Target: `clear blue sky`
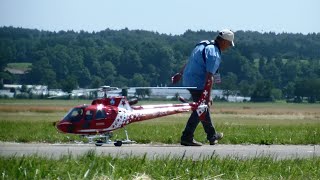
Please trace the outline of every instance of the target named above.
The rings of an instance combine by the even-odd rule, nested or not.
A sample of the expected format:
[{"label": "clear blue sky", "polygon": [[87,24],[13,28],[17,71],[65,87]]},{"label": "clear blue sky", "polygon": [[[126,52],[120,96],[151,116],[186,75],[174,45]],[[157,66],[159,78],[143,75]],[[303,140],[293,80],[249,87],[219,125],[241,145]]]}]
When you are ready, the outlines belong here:
[{"label": "clear blue sky", "polygon": [[249,30],[263,32],[268,32],[270,31],[278,33],[284,32],[301,33],[305,34],[315,32],[320,34],[320,0],[231,0],[227,1],[205,0],[160,0],[156,1],[148,0],[43,0],[0,0],[0,26],[10,26],[52,31],[67,30],[101,31],[107,28],[116,30],[126,28],[131,30],[136,29],[140,29],[169,34],[181,34],[190,29],[195,31],[197,30],[216,31],[224,28],[228,28],[234,31],[241,30]]}]

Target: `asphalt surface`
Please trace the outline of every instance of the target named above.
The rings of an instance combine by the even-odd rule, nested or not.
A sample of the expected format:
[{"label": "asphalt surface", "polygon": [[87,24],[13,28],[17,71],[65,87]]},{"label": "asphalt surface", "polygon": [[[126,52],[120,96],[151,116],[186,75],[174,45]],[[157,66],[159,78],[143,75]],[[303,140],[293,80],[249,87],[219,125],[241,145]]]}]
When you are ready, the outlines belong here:
[{"label": "asphalt surface", "polygon": [[44,156],[52,158],[58,158],[64,155],[68,155],[77,156],[82,155],[90,151],[94,151],[97,155],[109,155],[117,157],[140,156],[147,156],[148,158],[175,157],[180,157],[184,156],[186,158],[199,159],[212,156],[227,157],[251,158],[255,157],[268,156],[277,159],[320,157],[320,145],[228,145],[220,144],[212,146],[208,145],[204,145],[200,147],[189,147],[178,145],[173,145],[161,144],[157,145],[143,144],[125,144],[120,147],[116,147],[111,144],[105,145],[98,147],[93,144],[56,144],[34,143],[18,143],[0,142],[0,156],[20,156],[27,155],[25,156],[33,155]]}]

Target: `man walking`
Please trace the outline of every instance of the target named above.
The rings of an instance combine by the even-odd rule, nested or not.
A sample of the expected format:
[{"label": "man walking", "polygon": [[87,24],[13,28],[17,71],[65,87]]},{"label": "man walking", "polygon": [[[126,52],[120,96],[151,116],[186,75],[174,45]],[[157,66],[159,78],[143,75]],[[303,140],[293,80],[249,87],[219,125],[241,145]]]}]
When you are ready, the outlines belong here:
[{"label": "man walking", "polygon": [[[221,53],[229,48],[229,47],[234,46],[234,33],[227,29],[223,29],[225,30],[220,31],[215,40],[209,41],[202,41],[196,45],[191,54],[187,63],[183,68],[180,73],[175,74],[172,78],[172,83],[178,82],[182,76],[183,80],[183,86],[192,87],[196,87],[196,89],[189,89],[191,95],[194,102],[198,102],[204,90],[204,88],[208,83],[210,86],[210,90],[209,95],[210,97],[212,86],[212,81],[220,81],[220,77],[218,73],[218,69],[220,65],[221,61]],[[200,121],[197,112],[194,110],[189,118],[181,137],[181,145],[190,146],[201,146],[201,144],[194,140],[194,133],[196,128]],[[210,143],[210,145],[214,145],[223,137],[223,133],[216,132],[215,128],[211,120],[210,113],[208,108],[205,119],[201,121],[202,124],[207,135],[207,139]]]}]

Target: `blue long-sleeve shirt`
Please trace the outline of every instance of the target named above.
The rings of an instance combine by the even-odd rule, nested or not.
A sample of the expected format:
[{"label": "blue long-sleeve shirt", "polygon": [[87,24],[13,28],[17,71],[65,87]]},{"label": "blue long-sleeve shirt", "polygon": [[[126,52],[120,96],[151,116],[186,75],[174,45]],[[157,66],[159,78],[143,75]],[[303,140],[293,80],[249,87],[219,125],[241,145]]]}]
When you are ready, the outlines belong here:
[{"label": "blue long-sleeve shirt", "polygon": [[[204,45],[199,45],[195,47],[190,56],[183,73],[183,86],[192,87],[198,87],[195,89],[199,90],[203,90],[204,88],[206,77],[206,73],[209,72],[213,74],[215,74],[221,62],[221,53],[217,45],[215,45],[211,44],[206,46]],[[206,60],[203,59],[202,52],[205,47],[205,54]]]}]

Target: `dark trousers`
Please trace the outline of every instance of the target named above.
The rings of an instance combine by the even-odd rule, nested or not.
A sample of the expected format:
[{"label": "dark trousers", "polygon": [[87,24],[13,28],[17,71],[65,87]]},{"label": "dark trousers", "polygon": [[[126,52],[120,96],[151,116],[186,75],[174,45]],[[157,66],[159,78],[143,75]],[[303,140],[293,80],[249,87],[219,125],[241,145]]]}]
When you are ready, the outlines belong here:
[{"label": "dark trousers", "polygon": [[[201,121],[199,119],[198,115],[196,111],[193,111],[190,117],[189,118],[185,128],[182,134],[181,140],[192,141],[193,139],[195,130],[199,123],[200,122],[201,122],[205,131],[207,135],[207,139],[209,140],[213,138],[216,133],[216,131],[214,126],[212,123],[210,115],[209,109],[208,107],[205,120]],[[200,98],[203,91],[201,90],[192,90],[192,89],[188,91],[190,91],[192,98],[194,102],[198,102],[198,101]]]}]

